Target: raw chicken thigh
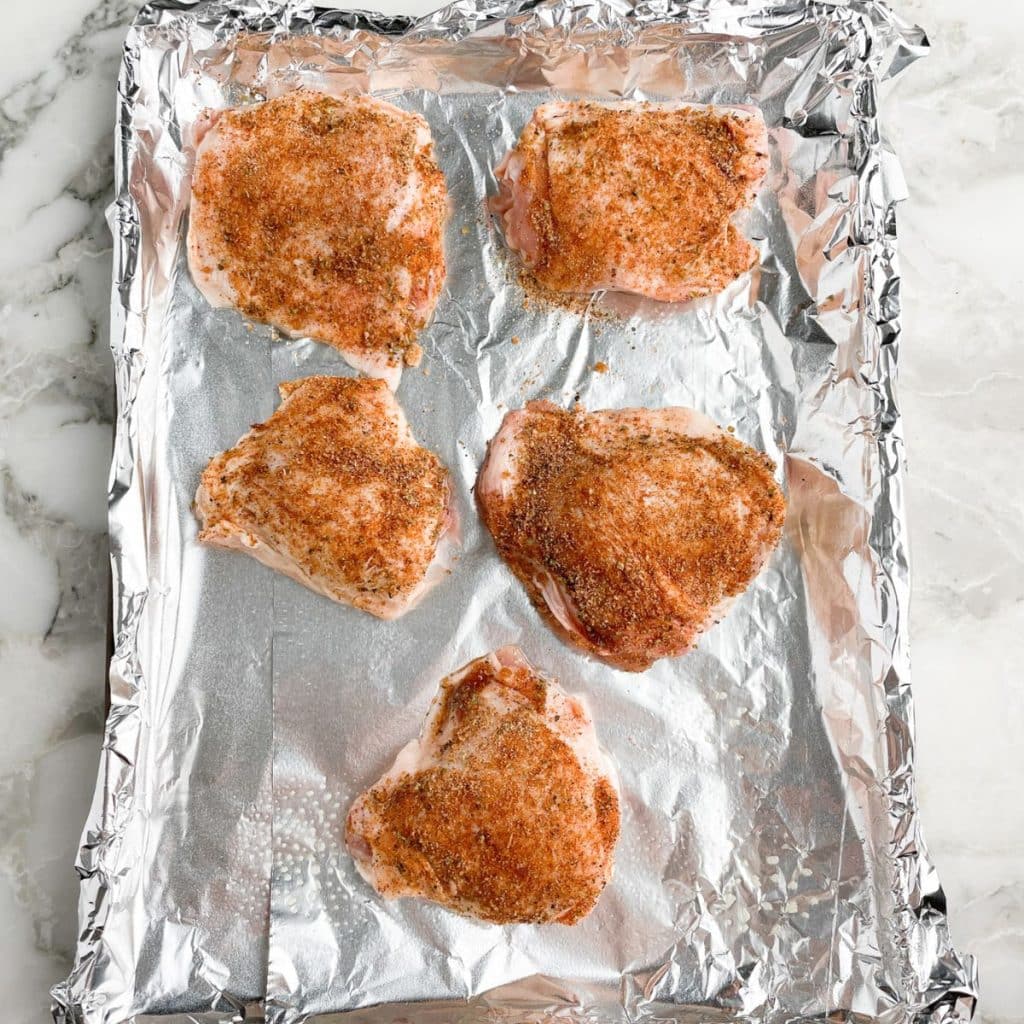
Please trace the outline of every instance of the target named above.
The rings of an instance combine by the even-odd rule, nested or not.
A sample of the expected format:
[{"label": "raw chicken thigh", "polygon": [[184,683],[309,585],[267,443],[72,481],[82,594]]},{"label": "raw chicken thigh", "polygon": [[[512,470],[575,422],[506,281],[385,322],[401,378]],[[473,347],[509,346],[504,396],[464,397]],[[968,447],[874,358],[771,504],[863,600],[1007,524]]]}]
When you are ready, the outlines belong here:
[{"label": "raw chicken thigh", "polygon": [[282,403],[268,421],[254,426],[233,448],[215,457],[202,475],[194,505],[202,526],[199,538],[203,543],[240,550],[333,600],[353,605],[386,620],[396,618],[414,606],[428,589],[448,573],[455,529],[448,473],[436,455],[417,444],[394,397],[383,381],[319,376],[281,384]]},{"label": "raw chicken thigh", "polygon": [[475,488],[482,515],[500,553],[552,627],[569,642],[612,665],[641,672],[658,659],[682,654],[752,581],[780,538],[786,509],[769,459],[718,428],[705,416],[684,408],[610,410],[591,413],[566,411],[544,400],[508,414],[490,446]]},{"label": "raw chicken thigh", "polygon": [[619,829],[619,805],[613,769],[597,745],[591,720],[582,702],[535,672],[516,647],[506,647],[472,662],[443,681],[430,710],[422,735],[403,749],[391,769],[353,804],[347,820],[347,843],[361,874],[383,897],[420,896],[456,911],[492,923],[575,923],[591,911],[612,872],[613,852]]},{"label": "raw chicken thigh", "polygon": [[247,317],[274,325],[292,336],[309,336],[335,346],[352,366],[397,385],[403,363],[417,363],[420,351],[414,340],[433,312],[445,278],[443,235],[448,209],[445,182],[434,158],[430,130],[424,118],[368,96],[347,95],[336,98],[300,90],[260,104],[210,114],[196,154],[188,237],[189,266],[195,282],[212,305],[236,307]]},{"label": "raw chicken thigh", "polygon": [[759,253],[736,227],[736,216],[752,204],[768,167],[766,128],[755,108],[705,107],[679,103],[599,103],[575,101],[539,105],[514,148],[495,171],[501,188],[491,207],[502,217],[506,239],[542,286],[555,292],[588,293],[604,289],[641,294],[662,301],[685,301],[719,291],[755,264]]}]

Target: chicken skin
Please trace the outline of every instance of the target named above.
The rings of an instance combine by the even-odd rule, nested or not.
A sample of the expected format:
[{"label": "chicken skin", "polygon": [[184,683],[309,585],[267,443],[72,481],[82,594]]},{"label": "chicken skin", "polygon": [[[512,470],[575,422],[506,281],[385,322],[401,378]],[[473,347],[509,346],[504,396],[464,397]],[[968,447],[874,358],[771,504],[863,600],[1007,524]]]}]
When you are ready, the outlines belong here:
[{"label": "chicken skin", "polygon": [[189,268],[198,287],[214,307],[236,307],[246,316],[275,326],[292,337],[309,336],[336,347],[353,367],[397,386],[403,364],[417,363],[420,350],[414,339],[433,311],[445,278],[443,233],[448,211],[446,187],[434,157],[430,130],[424,118],[368,96],[333,97],[301,90],[256,105],[209,114],[196,153],[188,236]]},{"label": "chicken skin", "polygon": [[539,105],[514,148],[496,170],[500,191],[490,208],[500,215],[508,245],[519,252],[536,281],[549,291],[578,294],[606,290],[636,293],[661,301],[681,302],[718,292],[757,263],[758,251],[739,232],[734,219],[752,203],[768,168],[767,134],[761,114],[752,108],[706,107],[680,103],[599,103],[575,101]]},{"label": "chicken skin", "polygon": [[355,606],[383,619],[394,619],[413,607],[429,588],[449,573],[455,526],[448,473],[436,455],[417,444],[395,399],[383,381],[318,376],[281,384],[282,403],[267,421],[255,425],[233,448],[215,457],[203,473],[194,503],[203,543],[242,551],[332,600]]},{"label": "chicken skin", "polygon": [[526,588],[534,605],[565,640],[607,663],[629,671],[643,671],[658,659],[682,654],[752,581],[780,538],[786,509],[769,459],[728,434],[703,415],[684,408],[610,410],[591,413],[566,411],[543,400],[509,413],[491,444],[476,484],[477,503],[501,555]]},{"label": "chicken skin", "polygon": [[457,912],[496,924],[574,924],[592,910],[612,871],[613,853],[619,830],[619,802],[613,769],[597,743],[590,717],[583,703],[537,673],[515,647],[506,647],[472,662],[443,681],[428,714],[423,733],[400,752],[392,768],[354,803],[347,818],[346,840],[361,875],[384,897],[420,896]]}]

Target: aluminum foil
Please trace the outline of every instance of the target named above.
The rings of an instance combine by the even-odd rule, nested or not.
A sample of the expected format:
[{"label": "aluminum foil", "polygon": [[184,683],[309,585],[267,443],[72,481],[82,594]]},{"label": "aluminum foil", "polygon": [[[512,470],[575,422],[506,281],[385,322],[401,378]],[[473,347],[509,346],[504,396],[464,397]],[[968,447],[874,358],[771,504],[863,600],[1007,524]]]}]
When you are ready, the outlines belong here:
[{"label": "aluminum foil", "polygon": [[[181,1021],[266,1016],[285,1023],[323,1014],[370,1022],[564,1018],[575,1020],[968,1020],[975,1006],[975,964],[949,945],[940,886],[923,847],[914,793],[912,723],[906,644],[908,573],[902,489],[902,435],[894,388],[900,325],[895,209],[904,192],[898,165],[878,131],[879,86],[927,49],[923,34],[895,18],[881,1],[688,0],[460,1],[419,21],[266,0],[191,4],[162,0],[144,7],[128,36],[119,88],[113,339],[120,413],[110,493],[116,642],[102,770],[80,853],[82,932],[74,974],[55,990],[57,1021],[117,1022],[166,1013]],[[318,373],[351,374],[334,350],[307,340],[289,341],[204,302],[189,278],[184,252],[193,123],[199,113],[302,86],[333,92],[369,90],[428,118],[452,199],[447,287],[422,341],[424,364],[406,372],[398,394],[417,436],[452,468],[463,522],[463,552],[454,574],[402,620],[388,624],[331,603],[239,555],[198,547],[190,502],[204,463],[274,408],[278,381]],[[540,622],[475,517],[469,488],[504,412],[538,396],[595,407],[678,404],[698,408],[774,458],[790,504],[786,537],[768,567],[695,652],[635,676],[594,663],[560,643]],[[440,677],[488,650],[511,641],[569,690],[585,693],[622,783],[623,827],[613,879],[594,912],[578,927],[486,927],[416,899],[384,903],[361,881],[341,843],[346,808],[417,731]],[[605,296],[572,310],[528,297],[483,202],[495,189],[493,169],[539,102],[577,96],[757,104],[770,126],[772,169],[746,227],[761,247],[760,267],[715,297],[682,307]]]}]

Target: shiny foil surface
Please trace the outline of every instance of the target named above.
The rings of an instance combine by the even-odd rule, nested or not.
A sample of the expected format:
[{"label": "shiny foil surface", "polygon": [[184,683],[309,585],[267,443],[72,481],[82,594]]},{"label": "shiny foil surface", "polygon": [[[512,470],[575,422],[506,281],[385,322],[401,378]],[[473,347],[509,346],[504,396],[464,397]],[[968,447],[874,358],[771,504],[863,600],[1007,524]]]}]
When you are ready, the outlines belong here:
[{"label": "shiny foil surface", "polygon": [[[266,0],[191,4],[162,0],[144,7],[128,36],[119,88],[113,344],[120,413],[110,491],[116,642],[102,771],[80,851],[82,932],[74,974],[54,991],[58,1021],[118,1022],[168,1014],[177,1021],[345,1015],[355,1021],[579,1020],[969,1020],[976,997],[974,962],[950,946],[941,889],[922,842],[913,779],[913,720],[906,649],[908,584],[901,423],[894,387],[900,334],[896,210],[905,186],[877,122],[882,83],[926,51],[925,37],[875,0],[820,3],[714,0],[459,2],[418,21]],[[184,253],[195,120],[202,112],[302,88],[371,92],[427,117],[451,197],[447,285],[422,342],[423,364],[405,371],[398,395],[415,434],[452,469],[463,541],[454,572],[405,617],[389,623],[332,603],[241,555],[199,547],[191,503],[204,464],[275,408],[278,382],[317,373],[352,374],[336,351],[209,308],[191,281]],[[486,447],[506,412],[537,396],[590,408],[680,405],[700,410],[773,458],[789,507],[786,536],[765,570],[694,652],[636,675],[606,667],[565,646],[540,621],[480,524],[470,492]],[[420,900],[382,901],[360,878],[342,843],[346,810],[417,731],[441,677],[504,643],[517,643],[537,668],[588,699],[601,744],[617,765],[624,813],[613,878],[594,911],[578,926],[485,926]],[[771,170],[744,227],[760,248],[760,265],[716,297],[681,306],[613,295],[562,306],[528,295],[484,200],[495,192],[494,169],[540,102],[575,97],[757,105],[769,126]]]}]

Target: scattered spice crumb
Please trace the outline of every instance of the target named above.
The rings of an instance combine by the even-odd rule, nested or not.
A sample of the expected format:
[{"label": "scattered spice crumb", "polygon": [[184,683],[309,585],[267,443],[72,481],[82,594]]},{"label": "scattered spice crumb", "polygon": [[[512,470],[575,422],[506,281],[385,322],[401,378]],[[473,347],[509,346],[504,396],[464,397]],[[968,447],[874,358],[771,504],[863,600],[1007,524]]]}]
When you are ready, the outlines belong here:
[{"label": "scattered spice crumb", "polygon": [[603,361],[599,361],[595,363],[593,368],[595,372],[602,374],[606,373],[609,368],[607,363]]},{"label": "scattered spice crumb", "polygon": [[460,228],[462,236],[466,236],[470,233],[470,229],[468,225],[464,225]]},{"label": "scattered spice crumb", "polygon": [[520,344],[520,339],[517,335],[513,335],[510,340],[512,345],[516,345]]}]

